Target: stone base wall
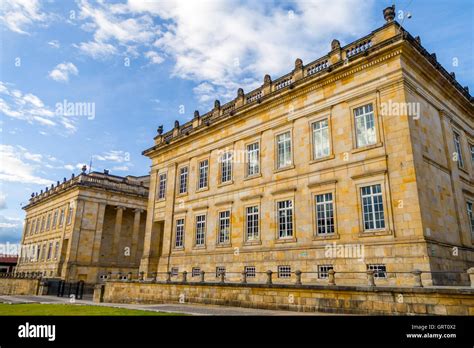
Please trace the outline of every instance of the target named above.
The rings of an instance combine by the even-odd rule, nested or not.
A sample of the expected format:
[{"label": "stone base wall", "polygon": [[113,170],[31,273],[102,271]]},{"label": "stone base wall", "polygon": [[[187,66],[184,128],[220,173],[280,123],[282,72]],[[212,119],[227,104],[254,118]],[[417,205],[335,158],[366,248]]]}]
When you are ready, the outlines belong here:
[{"label": "stone base wall", "polygon": [[38,294],[40,283],[40,279],[27,279],[5,278],[0,278],[0,295],[34,295]]},{"label": "stone base wall", "polygon": [[116,282],[106,282],[103,299],[105,302],[128,303],[196,303],[245,307],[249,308],[272,309],[306,312],[321,312],[347,314],[404,315],[408,314],[427,315],[474,315],[474,288],[412,288],[390,287],[344,286],[314,286],[242,284],[176,283]]}]

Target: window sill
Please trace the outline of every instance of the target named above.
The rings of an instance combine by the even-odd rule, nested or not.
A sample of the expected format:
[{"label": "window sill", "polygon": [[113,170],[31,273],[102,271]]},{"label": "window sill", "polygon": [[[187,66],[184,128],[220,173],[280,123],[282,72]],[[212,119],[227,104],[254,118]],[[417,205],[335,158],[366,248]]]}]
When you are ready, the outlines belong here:
[{"label": "window sill", "polygon": [[369,237],[380,236],[393,235],[393,230],[383,229],[381,230],[371,230],[359,232],[358,236],[361,237]]},{"label": "window sill", "polygon": [[174,249],[173,247],[173,252],[183,252],[185,251],[184,247],[175,247]]},{"label": "window sill", "polygon": [[279,238],[275,240],[275,243],[280,244],[292,243],[296,243],[297,242],[297,238],[295,237],[291,238]]},{"label": "window sill", "polygon": [[193,246],[192,250],[193,249],[194,250],[205,250],[206,248],[206,246],[205,245],[201,245],[199,246]]},{"label": "window sill", "polygon": [[251,246],[260,245],[262,244],[261,240],[246,240],[243,245],[246,246]]},{"label": "window sill", "polygon": [[216,246],[214,247],[219,248],[228,248],[232,247],[232,245],[229,241],[228,243],[220,243],[216,244]]},{"label": "window sill", "polygon": [[231,185],[235,182],[232,180],[225,182],[222,183],[222,182],[217,185],[218,188],[230,185]]},{"label": "window sill", "polygon": [[353,154],[376,148],[384,146],[383,145],[382,141],[371,145],[369,145],[362,147],[353,149],[351,152]]},{"label": "window sill", "polygon": [[340,235],[336,233],[332,233],[334,234],[320,235],[314,235],[313,237],[313,241],[330,240],[336,239],[340,239]]},{"label": "window sill", "polygon": [[335,158],[335,156],[336,155],[332,154],[331,155],[315,159],[311,159],[313,160],[309,161],[309,164],[315,164],[326,161],[331,160]]},{"label": "window sill", "polygon": [[246,176],[243,180],[245,181],[254,179],[262,177],[262,175],[260,172],[259,174],[255,174],[250,176]]},{"label": "window sill", "polygon": [[188,192],[183,192],[185,193],[179,193],[175,196],[178,198],[184,197],[188,195]]},{"label": "window sill", "polygon": [[162,199],[157,199],[156,201],[157,203],[164,202],[165,202],[166,199],[164,198],[160,198]]},{"label": "window sill", "polygon": [[204,192],[209,190],[209,189],[208,185],[207,187],[197,189],[195,192],[195,193],[199,193]]},{"label": "window sill", "polygon": [[295,167],[294,163],[293,165],[286,166],[281,168],[274,169],[273,173],[275,174],[278,173],[293,169],[295,168]]}]

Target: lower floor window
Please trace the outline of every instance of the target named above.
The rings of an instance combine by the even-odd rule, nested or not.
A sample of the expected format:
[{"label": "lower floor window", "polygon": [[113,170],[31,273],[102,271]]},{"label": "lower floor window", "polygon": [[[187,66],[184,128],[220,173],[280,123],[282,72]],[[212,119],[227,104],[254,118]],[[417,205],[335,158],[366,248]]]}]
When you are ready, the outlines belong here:
[{"label": "lower floor window", "polygon": [[247,278],[255,278],[256,276],[256,270],[255,266],[245,266],[244,270]]},{"label": "lower floor window", "polygon": [[217,266],[216,269],[216,278],[218,278],[222,275],[220,274],[225,274],[225,270],[226,270],[224,266]]},{"label": "lower floor window", "polygon": [[385,278],[387,277],[386,270],[386,266],[383,264],[369,264],[366,268],[370,271],[374,271],[374,278],[380,279],[378,278]]},{"label": "lower floor window", "polygon": [[192,277],[195,277],[200,276],[201,272],[201,269],[197,267],[193,267],[195,268],[192,268]]},{"label": "lower floor window", "polygon": [[318,265],[318,279],[327,279],[329,274],[329,271],[334,269],[332,265]]},{"label": "lower floor window", "polygon": [[283,265],[285,266],[278,266],[278,278],[290,278],[291,276],[291,267],[287,265]]},{"label": "lower floor window", "polygon": [[179,268],[177,267],[172,267],[171,270],[171,276],[177,276],[179,271]]}]

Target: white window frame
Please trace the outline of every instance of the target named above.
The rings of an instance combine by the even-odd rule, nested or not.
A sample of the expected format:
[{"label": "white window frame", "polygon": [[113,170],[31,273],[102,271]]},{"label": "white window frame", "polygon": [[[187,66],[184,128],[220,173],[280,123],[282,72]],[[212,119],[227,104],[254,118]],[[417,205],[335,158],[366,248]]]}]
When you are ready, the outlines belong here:
[{"label": "white window frame", "polygon": [[[247,241],[255,241],[260,239],[260,209],[259,205],[253,205],[249,206],[245,206],[245,236]],[[249,216],[253,218],[249,220]]]},{"label": "white window frame", "polygon": [[188,190],[188,182],[189,172],[189,168],[188,166],[184,166],[179,169],[179,194],[186,194]]},{"label": "white window frame", "polygon": [[54,212],[53,216],[52,227],[54,229],[55,229],[58,221],[58,212],[57,208]]},{"label": "white window frame", "polygon": [[65,210],[63,207],[60,211],[59,226],[60,227],[62,227],[64,223]]},{"label": "white window frame", "polygon": [[[360,188],[361,210],[362,214],[362,222],[364,231],[371,231],[384,230],[387,225],[387,220],[386,222],[387,215],[385,211],[383,195],[383,191],[382,184],[374,184],[362,185]],[[381,214],[382,216],[380,219],[380,210],[379,213],[379,219],[377,219],[377,213],[375,208],[379,206],[380,204],[382,208]],[[365,188],[369,188],[370,192],[365,194],[363,192]],[[375,186],[380,188],[379,192],[374,192]],[[371,222],[373,225],[372,229],[369,225],[368,229],[366,224],[370,224]],[[371,208],[371,211],[366,211],[366,206]],[[371,201],[364,205],[364,200]]]},{"label": "white window frame", "polygon": [[455,130],[453,132],[453,138],[455,151],[457,154],[457,163],[459,168],[464,168],[464,161],[462,147],[461,133]]},{"label": "white window frame", "polygon": [[220,158],[220,182],[223,183],[227,183],[232,182],[232,174],[233,167],[232,163],[233,159],[233,155],[231,151],[228,151],[223,153]]},{"label": "white window frame", "polygon": [[367,103],[367,104],[353,108],[354,125],[356,142],[356,147],[361,148],[373,145],[377,143],[377,134],[376,119],[374,111],[373,103]]},{"label": "white window frame", "polygon": [[179,249],[184,248],[185,225],[185,220],[184,218],[185,217],[176,219],[175,226],[175,248]]},{"label": "white window frame", "polygon": [[66,224],[69,225],[72,223],[73,211],[74,211],[73,207],[69,207],[68,211],[67,220]]},{"label": "white window frame", "polygon": [[[290,239],[294,237],[294,201],[291,199],[287,199],[283,200],[276,201],[277,209],[277,233],[278,239]],[[290,218],[288,218],[289,213],[291,214]],[[285,221],[282,223],[282,219]],[[282,230],[282,225],[284,227]]]},{"label": "white window frame", "polygon": [[207,223],[207,218],[206,214],[199,214],[195,216],[195,246],[199,247],[201,246],[205,246],[206,233]]},{"label": "white window frame", "polygon": [[198,190],[200,190],[208,188],[209,174],[209,159],[204,159],[198,162]]},{"label": "white window frame", "polygon": [[255,278],[256,276],[256,267],[254,266],[245,266],[244,269],[245,274],[246,272],[246,277],[249,278]]},{"label": "white window frame", "polygon": [[290,167],[293,165],[292,152],[292,138],[291,129],[276,135],[276,153],[277,169],[281,169]]},{"label": "white window frame", "polygon": [[474,210],[473,212],[474,207],[474,203],[471,201],[467,201],[466,204],[466,208],[468,216],[469,224],[470,224],[471,238],[473,241],[474,243]]},{"label": "white window frame", "polygon": [[261,174],[260,173],[260,143],[257,141],[246,145],[246,159],[247,163],[246,168],[247,172],[245,176],[250,177]]},{"label": "white window frame", "polygon": [[278,278],[284,279],[288,279],[291,278],[291,266],[289,265],[279,265],[277,269],[277,274]]},{"label": "white window frame", "polygon": [[[331,152],[331,146],[330,135],[331,135],[329,127],[330,127],[329,118],[325,118],[320,120],[315,121],[311,124],[312,128],[313,152],[313,160],[324,158],[330,156]],[[327,144],[323,144],[324,134],[326,137]]]},{"label": "white window frame", "polygon": [[[333,192],[327,192],[323,193],[319,193],[314,195],[315,212],[316,230],[316,236],[322,236],[331,235],[335,234],[335,211],[334,196]],[[324,222],[323,224],[320,224],[320,220]],[[318,201],[321,197],[321,199],[318,203]]]},{"label": "white window frame", "polygon": [[201,275],[201,268],[199,267],[193,267],[192,269],[191,276],[193,277],[197,277]]},{"label": "white window frame", "polygon": [[228,244],[230,243],[231,233],[231,210],[224,210],[218,212],[218,236],[217,242],[219,245]]},{"label": "white window frame", "polygon": [[167,176],[167,173],[160,173],[158,177],[158,194],[157,196],[158,200],[164,200],[166,197]]}]

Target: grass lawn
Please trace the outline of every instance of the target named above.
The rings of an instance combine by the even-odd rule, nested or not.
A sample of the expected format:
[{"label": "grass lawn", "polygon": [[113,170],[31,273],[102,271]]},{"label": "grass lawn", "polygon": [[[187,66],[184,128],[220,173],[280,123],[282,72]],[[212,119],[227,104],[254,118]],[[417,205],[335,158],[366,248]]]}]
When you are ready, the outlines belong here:
[{"label": "grass lawn", "polygon": [[135,310],[102,306],[79,305],[61,304],[0,304],[0,316],[163,316],[184,315],[177,313],[170,313]]}]

